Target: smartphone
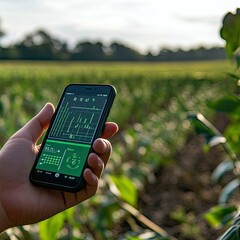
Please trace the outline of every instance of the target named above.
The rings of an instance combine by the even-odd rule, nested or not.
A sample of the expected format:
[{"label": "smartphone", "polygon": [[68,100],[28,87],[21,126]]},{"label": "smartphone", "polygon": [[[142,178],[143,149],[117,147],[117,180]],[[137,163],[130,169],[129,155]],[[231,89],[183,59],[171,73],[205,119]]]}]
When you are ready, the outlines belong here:
[{"label": "smartphone", "polygon": [[76,192],[83,188],[85,183],[83,175],[84,169],[86,168],[88,155],[93,151],[92,146],[95,139],[101,136],[105,123],[116,95],[116,91],[114,87],[109,85],[75,84],[69,84],[64,90],[45,136],[39,152],[29,176],[31,183],[43,186],[71,192]]}]

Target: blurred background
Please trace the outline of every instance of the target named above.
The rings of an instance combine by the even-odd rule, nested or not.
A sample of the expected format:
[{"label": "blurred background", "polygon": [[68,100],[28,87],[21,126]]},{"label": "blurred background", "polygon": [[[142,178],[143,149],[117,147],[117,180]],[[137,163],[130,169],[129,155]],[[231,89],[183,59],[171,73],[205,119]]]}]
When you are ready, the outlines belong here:
[{"label": "blurred background", "polygon": [[[224,25],[224,18],[229,11],[236,20],[239,1],[207,0],[198,1],[182,0],[157,1],[137,0],[89,0],[49,1],[45,0],[17,1],[0,0],[0,141],[1,147],[8,138],[38,112],[45,103],[49,101],[56,105],[63,88],[71,82],[105,83],[114,85],[119,92],[108,120],[118,122],[121,131],[111,140],[113,147],[113,153],[102,178],[100,188],[96,196],[77,206],[38,224],[13,228],[6,231],[10,239],[170,239],[215,239],[227,229],[221,218],[215,219],[215,215],[209,213],[209,209],[218,205],[222,190],[226,181],[233,178],[230,173],[224,183],[213,183],[212,174],[220,162],[227,158],[227,154],[222,147],[209,141],[195,133],[196,122],[204,127],[206,123],[194,113],[200,112],[209,119],[224,137],[230,139],[231,149],[239,151],[239,137],[232,133],[240,133],[235,123],[239,119],[236,114],[228,115],[230,109],[239,109],[239,101],[232,96],[219,103],[217,99],[237,92],[238,64],[233,58],[236,54],[235,47],[229,51],[228,42],[224,34],[230,27],[222,29]],[[236,192],[229,204],[234,207],[230,212],[232,217],[236,212],[239,198]],[[207,123],[207,127],[199,132],[214,138],[216,134]],[[239,12],[237,23],[231,27],[239,26]],[[218,209],[224,218],[223,208]],[[196,121],[192,125],[188,117]],[[221,102],[226,107],[220,110]]]}]

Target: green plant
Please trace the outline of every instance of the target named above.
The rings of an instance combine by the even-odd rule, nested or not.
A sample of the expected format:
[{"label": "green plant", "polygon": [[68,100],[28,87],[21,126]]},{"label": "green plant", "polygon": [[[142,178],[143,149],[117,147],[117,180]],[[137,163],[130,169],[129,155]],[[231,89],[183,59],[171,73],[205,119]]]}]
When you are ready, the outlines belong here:
[{"label": "green plant", "polygon": [[[91,239],[164,239],[158,232],[160,228],[147,219],[142,213],[138,203],[142,191],[146,182],[151,182],[157,169],[173,164],[176,151],[182,148],[189,130],[188,124],[185,120],[186,112],[195,109],[202,112],[205,108],[205,100],[214,100],[214,94],[221,95],[226,92],[232,92],[235,86],[222,72],[230,69],[226,62],[203,62],[158,64],[108,63],[104,64],[94,63],[75,63],[37,62],[31,63],[15,62],[11,63],[1,62],[0,67],[1,94],[0,101],[0,141],[2,145],[8,137],[20,127],[40,109],[47,100],[56,104],[59,95],[65,85],[71,82],[91,82],[110,83],[116,86],[118,95],[109,119],[118,123],[120,127],[120,131],[112,141],[113,145],[113,153],[102,178],[100,190],[94,197],[72,209],[68,214],[63,213],[39,224],[12,229],[15,236],[25,239],[36,239],[49,233],[49,238],[56,238],[60,240]],[[119,187],[119,195],[112,191],[112,185],[125,186],[127,193],[122,192],[122,187]],[[51,231],[46,231],[51,223]],[[228,84],[228,90],[224,87]],[[188,223],[185,223],[185,231]]]},{"label": "green plant", "polygon": [[182,207],[178,207],[176,210],[170,213],[170,217],[174,220],[180,224],[180,233],[183,238],[192,239],[201,239],[200,234],[200,229],[196,221],[196,217],[194,213],[195,212],[186,212],[186,210]]},{"label": "green plant", "polygon": [[224,134],[220,133],[215,126],[211,123],[200,113],[194,114],[189,114],[188,118],[190,119],[197,133],[203,135],[205,140],[205,149],[208,149],[214,146],[221,144],[225,152],[227,158],[221,162],[213,172],[212,177],[214,183],[221,183],[225,176],[230,172],[232,173],[232,179],[225,185],[220,194],[219,199],[219,205],[212,207],[204,216],[207,221],[215,228],[225,227],[231,225],[227,231],[220,237],[221,240],[240,239],[240,220],[239,213],[233,221],[233,218],[238,208],[238,203],[229,201],[239,189],[240,185],[240,148],[239,150],[240,142],[240,129],[239,125],[240,117],[240,101],[239,88],[240,76],[238,72],[240,65],[240,9],[236,9],[236,14],[227,13],[223,20],[223,25],[220,32],[222,38],[226,40],[226,50],[228,57],[235,61],[237,67],[234,72],[229,74],[236,82],[237,89],[233,94],[225,96],[212,102],[208,103],[209,107],[217,112],[224,112],[228,117],[230,122],[225,130]]},{"label": "green plant", "polygon": [[239,25],[240,21],[240,9],[239,7],[236,11],[236,15],[230,12],[226,14],[223,20],[223,25],[220,31],[220,34],[222,38],[226,41],[226,47],[225,47],[228,57],[236,62],[238,68],[240,65],[240,29]]}]

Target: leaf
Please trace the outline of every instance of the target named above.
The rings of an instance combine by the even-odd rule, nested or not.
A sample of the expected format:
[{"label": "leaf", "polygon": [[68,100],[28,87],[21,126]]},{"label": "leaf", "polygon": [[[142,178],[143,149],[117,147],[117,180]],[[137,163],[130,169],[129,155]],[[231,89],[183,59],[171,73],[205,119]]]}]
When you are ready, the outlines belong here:
[{"label": "leaf", "polygon": [[64,217],[62,213],[59,214],[53,217],[39,223],[39,227],[40,239],[45,240],[45,239],[49,239],[53,240],[57,239],[57,235],[59,231],[60,231],[63,226],[64,222]]},{"label": "leaf", "polygon": [[230,171],[234,169],[234,163],[230,160],[224,160],[226,161],[222,161],[216,168],[213,172],[212,175],[212,179],[215,183],[219,183],[225,174]]},{"label": "leaf", "polygon": [[102,230],[103,229],[112,229],[114,222],[115,217],[116,219],[116,214],[113,213],[117,211],[118,211],[120,207],[118,203],[116,202],[109,201],[102,205],[97,214],[95,219],[96,225],[97,228]]},{"label": "leaf", "polygon": [[110,189],[113,194],[130,204],[130,205],[135,206],[137,205],[138,194],[136,186],[134,185],[132,180],[124,176],[111,176],[110,179]]},{"label": "leaf", "polygon": [[222,98],[217,100],[218,101],[208,103],[208,106],[213,109],[220,112],[232,113],[233,112],[238,108],[240,108],[240,101],[239,97],[233,95],[229,95]]},{"label": "leaf", "polygon": [[229,72],[228,71],[227,75],[235,80],[239,80],[240,76],[236,75],[235,73]]},{"label": "leaf", "polygon": [[62,228],[66,219],[71,219],[74,213],[73,208],[71,208],[54,216],[46,220],[39,223],[39,227],[40,239],[42,240],[49,239],[53,240],[58,239],[57,236],[57,235]]},{"label": "leaf", "polygon": [[219,201],[220,205],[222,202],[222,204],[226,203],[235,191],[237,191],[240,185],[240,179],[236,178],[238,179],[235,179],[228,183],[223,189],[219,197]]},{"label": "leaf", "polygon": [[236,59],[237,67],[240,67],[240,49],[238,49],[238,51],[235,55]]},{"label": "leaf", "polygon": [[233,151],[238,154],[240,150],[239,148],[240,144],[240,127],[239,120],[235,122],[233,122],[226,128],[225,135],[228,140],[228,142],[232,150]]},{"label": "leaf", "polygon": [[237,209],[235,206],[223,205],[218,205],[213,207],[206,213],[204,215],[205,220],[213,227],[216,228],[221,228],[232,220],[234,215],[235,214]]},{"label": "leaf", "polygon": [[236,14],[228,13],[225,16],[223,20],[223,25],[220,31],[220,35],[226,42],[226,48],[227,56],[230,58],[232,58],[235,52],[236,52],[240,45],[240,11],[239,7],[236,11]]}]

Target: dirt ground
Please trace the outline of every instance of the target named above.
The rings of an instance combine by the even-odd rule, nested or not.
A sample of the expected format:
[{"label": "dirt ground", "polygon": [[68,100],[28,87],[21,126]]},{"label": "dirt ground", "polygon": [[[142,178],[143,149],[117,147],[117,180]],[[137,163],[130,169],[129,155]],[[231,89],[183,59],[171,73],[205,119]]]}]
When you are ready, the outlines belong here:
[{"label": "dirt ground", "polygon": [[[174,165],[170,165],[161,169],[155,174],[156,180],[154,183],[146,185],[139,204],[141,212],[150,219],[164,229],[170,234],[181,240],[206,240],[215,239],[222,234],[221,230],[212,229],[203,218],[203,214],[212,207],[217,204],[218,199],[222,186],[211,183],[211,174],[215,168],[224,156],[221,146],[213,147],[208,153],[204,153],[202,149],[203,139],[199,136],[192,134],[188,138],[184,147],[181,151],[177,153],[175,157],[176,161]],[[227,117],[222,116],[218,116],[216,124],[219,130],[223,131],[228,123]]]}]

